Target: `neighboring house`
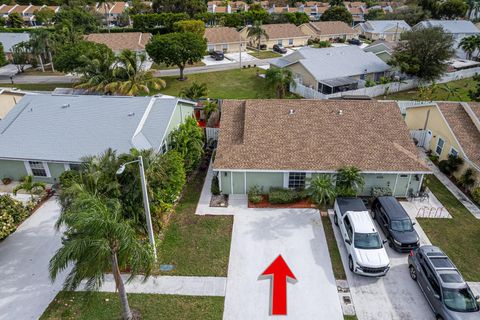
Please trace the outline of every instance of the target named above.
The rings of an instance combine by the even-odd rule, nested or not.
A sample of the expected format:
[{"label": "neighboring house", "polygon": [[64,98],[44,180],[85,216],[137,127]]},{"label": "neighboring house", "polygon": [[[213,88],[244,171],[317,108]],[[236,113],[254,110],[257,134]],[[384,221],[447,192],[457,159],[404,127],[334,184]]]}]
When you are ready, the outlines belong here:
[{"label": "neighboring house", "polygon": [[[262,27],[266,32],[268,36],[268,40],[262,37],[261,44],[266,44],[268,49],[271,49],[276,44],[283,47],[296,47],[303,46],[307,45],[310,36],[303,33],[299,27],[293,24],[284,23],[286,24],[270,24],[262,25]],[[248,38],[248,27],[244,27],[240,32],[243,38],[249,41],[249,45],[257,46],[256,39]]]},{"label": "neighboring house", "polygon": [[366,52],[372,52],[385,62],[388,63],[395,49],[399,42],[400,41],[392,42],[394,41],[376,40],[371,44],[363,49]]},{"label": "neighboring house", "polygon": [[9,14],[15,12],[20,14],[27,25],[36,26],[37,24],[35,17],[35,12],[40,10],[45,7],[50,9],[57,13],[60,7],[58,6],[50,6],[42,5],[44,6],[28,5],[18,5],[0,5],[0,17],[7,18]]},{"label": "neighboring house", "polygon": [[403,20],[373,20],[362,23],[354,27],[359,31],[361,35],[370,40],[378,40],[380,39],[390,41],[396,41],[400,40],[400,36],[403,32],[411,30],[411,27]]},{"label": "neighboring house", "polygon": [[480,30],[470,21],[466,20],[427,20],[419,23],[412,27],[416,30],[423,28],[438,27],[442,27],[444,31],[452,35],[454,39],[454,48],[456,52],[457,57],[462,58],[466,58],[466,53],[460,48],[458,48],[458,45],[463,38],[474,35],[479,34]]},{"label": "neighboring house", "polygon": [[7,60],[11,61],[12,59],[12,47],[22,42],[31,40],[30,39],[30,34],[25,32],[26,33],[20,33],[0,32],[0,43],[2,43]]},{"label": "neighboring house", "polygon": [[389,187],[396,197],[405,197],[411,189],[414,193],[419,191],[424,175],[431,171],[419,156],[400,113],[398,106],[393,102],[366,101],[317,100],[224,100],[222,106],[222,122],[213,170],[218,175],[221,192],[227,194],[245,194],[253,186],[260,186],[266,194],[271,187],[296,188],[308,187],[310,178],[319,175],[329,175],[334,177],[338,169],[344,166],[354,166],[361,170],[365,179],[365,186],[358,194],[365,196],[369,196],[373,187]]},{"label": "neighboring house", "polygon": [[477,183],[480,183],[480,103],[452,102],[438,102],[431,105],[424,105],[407,108],[405,120],[414,137],[419,141],[419,145],[432,152],[432,154],[439,156],[439,160],[446,160],[450,154],[464,158],[464,165],[454,174],[458,179],[466,168],[472,168],[476,173]]},{"label": "neighboring house", "polygon": [[31,94],[24,96],[0,123],[0,178],[8,177],[17,180],[27,175],[33,175],[36,180],[54,183],[64,171],[78,167],[84,156],[101,154],[109,147],[120,153],[129,152],[130,148],[149,149],[163,153],[168,149],[168,134],[187,118],[193,115],[194,104],[171,96],[147,97],[89,96]]},{"label": "neighboring house", "polygon": [[243,52],[246,48],[247,41],[243,39],[240,33],[235,28],[227,27],[213,27],[205,29],[204,37],[206,38],[208,51],[222,51],[226,53],[229,52],[240,52],[240,44],[242,44],[242,50]]},{"label": "neighboring house", "polygon": [[368,12],[368,11],[365,7],[361,6],[359,7],[347,7],[348,10],[352,16],[353,21],[353,25],[356,25],[365,21],[365,14],[369,13]]},{"label": "neighboring house", "polygon": [[325,94],[329,94],[356,89],[366,81],[367,79],[377,81],[389,71],[390,67],[373,53],[369,52],[365,52],[357,46],[344,46],[340,47],[321,48],[321,49],[306,47],[302,48],[295,52],[286,56],[273,60],[271,64],[278,67],[290,69],[299,83]]},{"label": "neighboring house", "polygon": [[15,105],[22,99],[25,94],[24,92],[16,90],[4,88],[5,89],[0,89],[0,120],[4,119],[6,116]]},{"label": "neighboring house", "polygon": [[321,41],[332,41],[340,39],[347,40],[354,38],[358,38],[358,31],[352,28],[344,22],[340,21],[322,21],[320,22],[311,22],[300,25],[300,29],[301,29],[303,33],[310,35],[312,39],[317,39]]},{"label": "neighboring house", "polygon": [[145,52],[145,46],[149,41],[152,36],[150,33],[134,32],[126,32],[122,33],[95,33],[84,36],[86,40],[97,43],[104,44],[114,51],[116,53],[118,53],[125,49],[128,49],[137,52]]},{"label": "neighboring house", "polygon": [[107,14],[108,22],[110,24],[114,24],[114,26],[117,22],[118,16],[123,13],[128,9],[129,5],[127,2],[107,2],[106,5],[102,3],[96,3],[96,11],[101,14],[104,19],[105,19],[105,15]]}]

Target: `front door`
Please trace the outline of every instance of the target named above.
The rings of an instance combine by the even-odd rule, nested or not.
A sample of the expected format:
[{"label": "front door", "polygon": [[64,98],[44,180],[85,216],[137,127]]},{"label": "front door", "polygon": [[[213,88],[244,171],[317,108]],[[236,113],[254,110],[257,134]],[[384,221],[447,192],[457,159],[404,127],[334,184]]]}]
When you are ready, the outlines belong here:
[{"label": "front door", "polygon": [[406,174],[399,174],[397,180],[396,186],[395,188],[395,192],[394,196],[400,197],[404,197],[407,196],[407,193],[409,185],[410,175]]}]

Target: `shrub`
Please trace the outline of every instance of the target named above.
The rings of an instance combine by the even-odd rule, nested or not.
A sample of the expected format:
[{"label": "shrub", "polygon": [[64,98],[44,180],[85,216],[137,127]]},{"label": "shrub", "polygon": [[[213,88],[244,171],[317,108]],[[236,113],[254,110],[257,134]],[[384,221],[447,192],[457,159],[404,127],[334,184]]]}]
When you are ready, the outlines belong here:
[{"label": "shrub", "polygon": [[256,204],[261,202],[263,198],[262,197],[262,190],[258,185],[254,185],[249,189],[248,194],[248,200],[253,203]]},{"label": "shrub", "polygon": [[2,183],[5,185],[7,185],[11,183],[12,179],[8,177],[4,177],[2,180]]},{"label": "shrub", "polygon": [[479,204],[480,204],[480,187],[475,187],[472,191],[472,197],[475,202]]},{"label": "shrub", "polygon": [[26,219],[29,213],[22,203],[14,199],[9,195],[1,195],[0,198],[0,213],[6,212],[7,214],[13,218],[14,223],[18,224]]},{"label": "shrub", "polygon": [[320,205],[324,204],[327,205],[333,202],[336,195],[335,190],[335,186],[331,177],[327,176],[317,176],[311,180],[310,186],[308,190],[312,199],[315,203]]},{"label": "shrub", "polygon": [[1,210],[3,211],[0,211],[0,240],[5,238],[13,232],[14,232],[16,228],[13,217],[6,211]]},{"label": "shrub", "polygon": [[469,168],[464,171],[459,180],[460,185],[467,189],[471,187],[475,184],[474,172],[473,169]]},{"label": "shrub", "polygon": [[392,196],[393,194],[392,190],[388,187],[374,187],[373,189],[372,187],[371,193],[372,197],[376,198],[382,196]]},{"label": "shrub", "polygon": [[352,187],[341,186],[337,186],[335,192],[337,196],[342,197],[356,197],[357,195],[357,194],[356,190],[351,188]]},{"label": "shrub", "polygon": [[428,157],[432,162],[436,163],[438,161],[439,157],[439,156],[434,154],[430,154],[429,156],[428,154]]},{"label": "shrub", "polygon": [[269,202],[273,204],[284,204],[293,203],[301,199],[300,196],[299,192],[295,190],[278,188],[273,188],[270,190],[269,197]]},{"label": "shrub", "polygon": [[440,161],[438,165],[440,171],[447,175],[451,175],[458,170],[458,169],[464,162],[462,158],[456,157],[452,155],[449,155],[448,159]]},{"label": "shrub", "polygon": [[62,173],[59,178],[59,182],[60,186],[61,189],[65,189],[69,187],[74,183],[76,182],[80,182],[80,175],[78,171],[72,170],[67,170]]},{"label": "shrub", "polygon": [[214,195],[220,195],[220,193],[219,180],[217,175],[214,175],[212,179],[211,186],[211,193]]}]

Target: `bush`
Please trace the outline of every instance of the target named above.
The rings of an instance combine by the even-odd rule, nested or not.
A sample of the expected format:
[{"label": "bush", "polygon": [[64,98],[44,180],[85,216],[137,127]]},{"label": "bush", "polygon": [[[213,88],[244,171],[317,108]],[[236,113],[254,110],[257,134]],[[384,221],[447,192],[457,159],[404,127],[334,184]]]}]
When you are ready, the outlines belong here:
[{"label": "bush", "polygon": [[211,193],[214,195],[220,195],[220,193],[219,180],[217,175],[214,175],[212,179],[211,186]]},{"label": "bush", "polygon": [[6,212],[10,216],[13,218],[14,223],[18,224],[23,221],[27,218],[29,213],[22,203],[14,199],[9,195],[0,195],[0,213]]},{"label": "bush", "polygon": [[67,170],[62,173],[59,178],[59,184],[61,189],[65,189],[71,186],[72,184],[81,182],[80,181],[80,175],[78,171],[72,170]]},{"label": "bush", "polygon": [[352,188],[344,186],[337,186],[336,190],[335,192],[338,197],[356,197],[357,195],[357,191]]},{"label": "bush", "polygon": [[449,155],[448,159],[440,161],[438,165],[440,171],[447,175],[451,175],[458,170],[458,169],[464,162],[462,158],[456,157],[452,155]]},{"label": "bush", "polygon": [[474,173],[473,169],[469,168],[464,171],[459,180],[460,185],[467,189],[473,186],[474,186],[475,182]]},{"label": "bush", "polygon": [[6,211],[1,210],[3,211],[0,211],[0,240],[5,238],[13,232],[14,232],[16,228],[13,217]]},{"label": "bush", "polygon": [[2,183],[5,185],[7,185],[11,183],[12,179],[8,177],[6,177],[2,179]]},{"label": "bush", "polygon": [[436,163],[438,161],[439,157],[439,156],[434,154],[430,154],[428,157],[432,162]]},{"label": "bush", "polygon": [[388,187],[373,187],[371,191],[371,196],[375,198],[382,196],[392,196],[393,194],[392,190]]},{"label": "bush", "polygon": [[252,203],[256,204],[261,202],[263,198],[262,197],[262,189],[257,185],[251,186],[248,192],[248,200]]},{"label": "bush", "polygon": [[480,187],[475,187],[472,191],[472,197],[475,202],[479,204],[480,204]]},{"label": "bush", "polygon": [[277,188],[273,188],[270,190],[269,197],[269,202],[273,204],[284,204],[293,203],[301,199],[301,195],[299,191],[288,189]]}]

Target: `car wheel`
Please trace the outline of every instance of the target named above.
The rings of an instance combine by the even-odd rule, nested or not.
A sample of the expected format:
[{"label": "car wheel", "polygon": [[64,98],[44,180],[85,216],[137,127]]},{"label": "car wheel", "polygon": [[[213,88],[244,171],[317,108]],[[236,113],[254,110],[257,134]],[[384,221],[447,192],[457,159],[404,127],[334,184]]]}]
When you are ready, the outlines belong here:
[{"label": "car wheel", "polygon": [[350,271],[352,271],[353,273],[354,269],[353,260],[351,256],[349,256],[349,267]]},{"label": "car wheel", "polygon": [[334,223],[337,227],[338,225],[338,219],[336,214],[334,214]]},{"label": "car wheel", "polygon": [[409,273],[411,278],[415,281],[417,280],[417,274],[415,269],[414,266],[410,265],[409,268]]},{"label": "car wheel", "polygon": [[438,315],[436,316],[436,320],[444,320],[442,316]]}]

